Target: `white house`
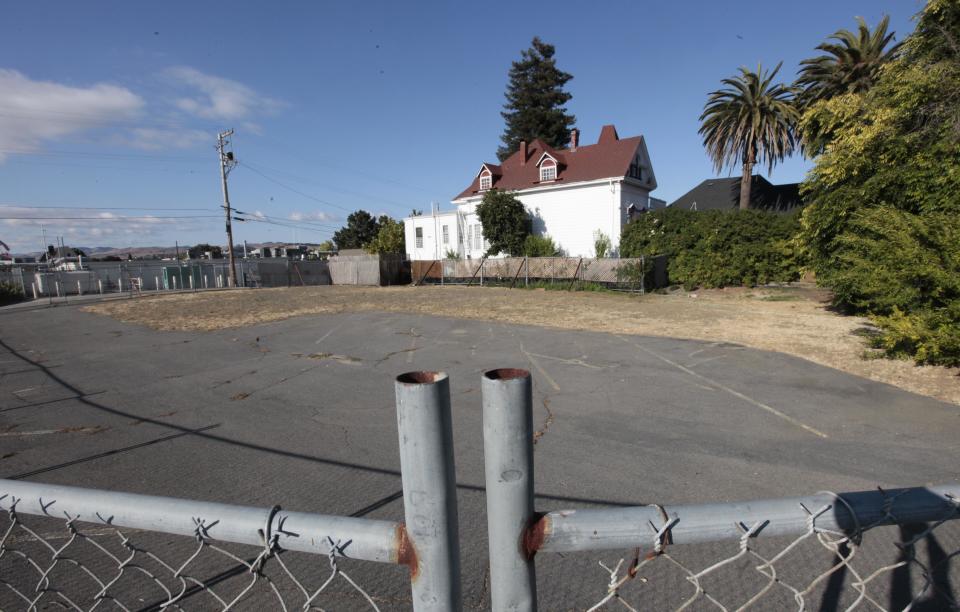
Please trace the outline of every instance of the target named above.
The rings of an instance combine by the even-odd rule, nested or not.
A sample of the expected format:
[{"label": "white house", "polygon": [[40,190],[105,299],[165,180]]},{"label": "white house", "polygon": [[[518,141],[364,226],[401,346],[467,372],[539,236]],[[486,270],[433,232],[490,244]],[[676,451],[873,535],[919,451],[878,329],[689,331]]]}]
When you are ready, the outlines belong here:
[{"label": "white house", "polygon": [[483,163],[469,186],[452,200],[456,210],[404,218],[408,256],[413,260],[442,258],[451,250],[462,258],[481,258],[488,246],[482,235],[482,226],[474,211],[486,191],[493,188],[514,192],[530,213],[533,233],[550,236],[567,256],[594,257],[594,237],[597,230],[609,236],[616,256],[622,228],[632,215],[663,206],[663,201],[648,196],[657,184],[643,136],[620,139],[613,124],[602,127],[598,142],[593,145],[580,146],[578,130],[573,129],[568,149],[554,149],[538,139],[530,143],[522,142],[519,150],[500,164]]}]

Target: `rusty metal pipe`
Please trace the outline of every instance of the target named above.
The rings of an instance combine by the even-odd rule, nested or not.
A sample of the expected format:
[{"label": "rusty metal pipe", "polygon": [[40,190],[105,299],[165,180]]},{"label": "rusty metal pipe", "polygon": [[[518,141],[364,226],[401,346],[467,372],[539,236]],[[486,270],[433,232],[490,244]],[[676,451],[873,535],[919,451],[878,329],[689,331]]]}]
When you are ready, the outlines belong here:
[{"label": "rusty metal pipe", "polygon": [[640,547],[649,551],[668,543],[679,545],[741,539],[745,528],[757,527],[750,537],[796,536],[808,532],[812,523],[819,529],[855,534],[862,527],[884,524],[960,519],[960,484],[936,487],[866,491],[840,494],[824,493],[806,497],[711,504],[675,506],[652,505],[635,507],[553,511],[544,515],[527,530],[526,539],[531,552],[570,552]]},{"label": "rusty metal pipe", "polygon": [[520,369],[495,369],[482,374],[483,435],[489,545],[491,609],[495,611],[533,612],[538,608],[534,559],[526,550],[525,533],[534,516],[533,436],[531,377],[528,371]]},{"label": "rusty metal pipe", "polygon": [[403,494],[408,542],[407,555],[410,562],[413,607],[416,612],[458,610],[462,608],[458,524],[449,382],[444,372],[411,372],[397,377],[395,385]]}]

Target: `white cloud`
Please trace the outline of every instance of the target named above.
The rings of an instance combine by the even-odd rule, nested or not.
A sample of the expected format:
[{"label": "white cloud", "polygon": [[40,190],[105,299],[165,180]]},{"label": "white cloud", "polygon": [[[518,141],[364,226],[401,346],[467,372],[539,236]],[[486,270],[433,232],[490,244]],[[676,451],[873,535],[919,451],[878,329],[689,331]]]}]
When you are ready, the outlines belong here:
[{"label": "white cloud", "polygon": [[131,129],[128,136],[122,139],[123,144],[145,150],[152,151],[172,148],[177,149],[187,149],[202,144],[212,142],[213,135],[202,130],[183,128],[178,129],[172,128],[153,128],[145,127]]},{"label": "white cloud", "polygon": [[322,211],[304,212],[294,211],[289,214],[288,218],[293,221],[308,221],[321,222],[334,221],[338,219],[338,217],[329,213]]},{"label": "white cloud", "polygon": [[163,74],[169,82],[192,91],[190,95],[179,97],[174,101],[175,106],[183,111],[206,119],[235,120],[246,118],[257,114],[274,112],[284,105],[280,101],[258,93],[251,88],[237,81],[204,73],[192,67],[179,66],[166,69]]},{"label": "white cloud", "polygon": [[[111,212],[99,212],[70,208],[39,209],[10,206],[0,207],[0,233],[7,237],[3,239],[14,253],[38,252],[42,238],[41,225],[46,226],[47,244],[53,243],[55,235],[62,235],[69,246],[83,246],[87,247],[141,243],[148,241],[163,241],[163,234],[170,232],[183,233],[201,231],[207,231],[223,221],[218,219],[211,224],[211,219],[176,219],[147,214],[118,215]],[[4,227],[16,231],[4,231]]]},{"label": "white cloud", "polygon": [[11,152],[35,151],[45,142],[99,126],[104,122],[135,118],[145,104],[143,99],[126,88],[106,83],[100,83],[85,87],[76,87],[53,82],[33,80],[16,70],[0,69],[0,163]]}]

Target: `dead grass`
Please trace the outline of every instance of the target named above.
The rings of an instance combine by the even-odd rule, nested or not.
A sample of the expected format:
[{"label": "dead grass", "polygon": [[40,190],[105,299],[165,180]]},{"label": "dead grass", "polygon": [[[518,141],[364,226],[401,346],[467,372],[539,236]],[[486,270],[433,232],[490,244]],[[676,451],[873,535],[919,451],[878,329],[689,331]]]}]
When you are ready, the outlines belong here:
[{"label": "dead grass", "polygon": [[89,311],[162,330],[206,331],[251,325],[305,315],[369,311],[398,312],[605,332],[729,342],[791,354],[823,365],[960,405],[960,381],[956,370],[885,359],[864,359],[865,345],[862,336],[872,328],[865,318],[838,316],[825,308],[826,294],[812,288],[781,290],[731,289],[639,296],[592,292],[574,293],[555,291],[468,287],[400,287],[378,288],[327,286],[184,294],[103,303],[85,307]]}]

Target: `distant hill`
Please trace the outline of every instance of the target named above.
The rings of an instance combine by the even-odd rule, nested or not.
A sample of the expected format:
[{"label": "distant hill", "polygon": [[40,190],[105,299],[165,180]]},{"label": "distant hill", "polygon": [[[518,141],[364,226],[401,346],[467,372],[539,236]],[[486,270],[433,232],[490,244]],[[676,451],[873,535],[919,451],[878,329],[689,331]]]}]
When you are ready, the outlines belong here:
[{"label": "distant hill", "polygon": [[[92,258],[115,257],[126,259],[130,257],[134,259],[151,259],[174,258],[177,250],[177,246],[144,246],[140,247],[78,246],[87,256]],[[257,243],[247,242],[248,250],[266,246],[275,247],[292,243],[282,242],[271,242]],[[15,253],[14,256],[23,257],[21,256],[38,257],[42,254],[37,251],[28,253]],[[241,257],[244,249],[242,244],[235,244],[235,253]],[[180,254],[185,253],[192,245],[179,245]],[[306,246],[319,247],[319,243],[298,243]]]}]

